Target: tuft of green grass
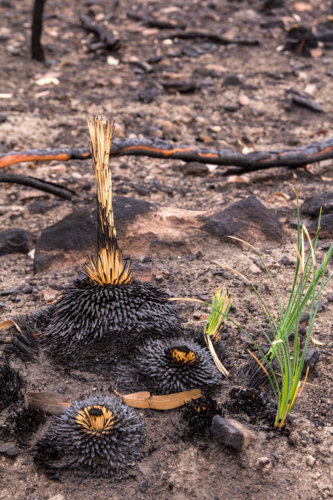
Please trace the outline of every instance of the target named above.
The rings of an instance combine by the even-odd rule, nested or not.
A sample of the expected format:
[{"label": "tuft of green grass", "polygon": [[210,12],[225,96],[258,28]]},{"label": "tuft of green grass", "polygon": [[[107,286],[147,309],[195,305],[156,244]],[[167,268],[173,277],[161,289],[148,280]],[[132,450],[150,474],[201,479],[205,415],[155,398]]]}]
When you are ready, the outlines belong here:
[{"label": "tuft of green grass", "polygon": [[[275,423],[275,427],[283,427],[287,416],[300,396],[306,381],[308,370],[302,383],[301,380],[302,372],[311,334],[320,302],[321,295],[324,288],[331,279],[333,274],[325,278],[325,272],[333,253],[333,243],[319,266],[317,266],[316,257],[320,228],[321,213],[320,213],[317,232],[313,240],[311,240],[305,225],[301,226],[300,220],[298,192],[297,197],[297,218],[298,222],[297,245],[293,244],[297,258],[296,267],[291,291],[287,303],[281,300],[271,275],[259,251],[243,240],[239,240],[254,250],[259,257],[270,281],[273,289],[279,313],[275,315],[256,288],[251,284],[264,309],[274,336],[272,341],[258,322],[248,313],[263,334],[270,346],[269,351],[265,354],[257,343],[245,329],[228,316],[227,319],[237,326],[249,339],[258,351],[261,357],[261,361],[251,353],[267,376],[272,387],[277,405],[277,411]],[[305,312],[309,312],[310,316],[303,352],[301,354],[299,331],[300,320]],[[281,379],[278,379],[272,364],[275,359],[278,365]],[[289,342],[289,335],[294,332],[293,347]],[[310,250],[306,256],[305,243],[308,239]],[[212,304],[209,306],[217,312],[217,308]],[[220,264],[238,274],[235,270]]]}]

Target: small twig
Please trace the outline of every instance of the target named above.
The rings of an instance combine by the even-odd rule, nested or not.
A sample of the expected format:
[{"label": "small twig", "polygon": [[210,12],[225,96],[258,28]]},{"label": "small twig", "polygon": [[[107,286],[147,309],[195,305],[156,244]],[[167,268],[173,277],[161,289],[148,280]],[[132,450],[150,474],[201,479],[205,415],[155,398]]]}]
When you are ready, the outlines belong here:
[{"label": "small twig", "polygon": [[120,46],[120,42],[119,38],[115,38],[109,31],[106,26],[96,23],[90,19],[90,17],[80,12],[80,20],[83,27],[85,29],[89,32],[93,33],[99,37],[100,41],[107,49],[112,50],[117,50]]},{"label": "small twig", "polygon": [[60,197],[71,201],[73,195],[75,192],[63,186],[31,177],[18,174],[4,172],[0,174],[0,182],[14,183],[28,186]]}]

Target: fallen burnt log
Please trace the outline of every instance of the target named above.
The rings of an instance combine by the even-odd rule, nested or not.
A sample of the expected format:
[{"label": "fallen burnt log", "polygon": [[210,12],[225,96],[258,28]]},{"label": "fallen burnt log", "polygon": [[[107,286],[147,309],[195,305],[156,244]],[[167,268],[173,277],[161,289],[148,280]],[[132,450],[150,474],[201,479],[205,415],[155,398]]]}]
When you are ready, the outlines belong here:
[{"label": "fallen burnt log", "polygon": [[4,182],[9,183],[14,183],[28,186],[60,197],[65,199],[70,200],[75,192],[63,186],[31,177],[18,174],[4,172],[0,174],[0,183]]},{"label": "fallen burnt log", "polygon": [[[158,139],[154,141],[143,139],[127,139],[112,142],[110,157],[122,156],[144,156],[162,159],[181,160],[185,162],[198,162],[223,166],[240,167],[243,172],[248,172],[276,167],[284,167],[295,168],[333,158],[333,137],[326,140],[298,148],[284,150],[258,151],[246,154],[227,149],[216,150],[200,148],[196,146],[172,144]],[[64,149],[40,150],[36,149],[19,152],[15,151],[0,155],[0,168],[23,162],[56,160],[60,161],[75,160],[84,160],[91,157],[88,147],[78,149]],[[228,171],[223,174],[228,175],[232,171]]]}]

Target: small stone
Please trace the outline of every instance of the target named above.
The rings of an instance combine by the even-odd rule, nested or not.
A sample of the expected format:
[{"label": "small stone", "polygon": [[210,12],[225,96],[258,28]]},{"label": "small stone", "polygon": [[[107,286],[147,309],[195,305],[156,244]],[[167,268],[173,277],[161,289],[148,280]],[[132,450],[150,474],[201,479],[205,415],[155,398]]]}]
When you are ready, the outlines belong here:
[{"label": "small stone", "polygon": [[287,265],[290,263],[288,256],[287,258],[287,256],[283,256],[280,262],[282,263],[280,264]]},{"label": "small stone", "polygon": [[33,246],[33,238],[32,234],[28,231],[21,229],[12,228],[4,231],[0,232],[0,256],[3,255],[15,253],[20,253],[27,254],[32,250]]},{"label": "small stone", "polygon": [[327,296],[328,303],[329,302],[333,302],[333,293],[329,293]]},{"label": "small stone", "polygon": [[20,289],[21,293],[27,294],[31,294],[33,289],[32,290],[32,286],[28,285],[24,286],[21,290]]},{"label": "small stone", "polygon": [[207,175],[208,175],[209,171],[208,167],[205,164],[197,162],[189,162],[191,163],[187,163],[183,166],[182,170],[185,175],[203,177]]},{"label": "small stone", "polygon": [[269,458],[267,457],[260,457],[257,462],[257,466],[259,467],[262,472],[267,472],[272,468],[272,464]]},{"label": "small stone", "polygon": [[224,104],[223,107],[226,111],[231,112],[236,112],[240,108],[240,104],[238,103],[231,104],[227,103],[228,104]]},{"label": "small stone", "polygon": [[35,201],[28,205],[28,209],[31,214],[44,214],[46,210],[46,208],[44,202],[40,201]]},{"label": "small stone", "polygon": [[193,318],[197,320],[200,320],[202,313],[203,312],[197,311],[193,313]]},{"label": "small stone", "polygon": [[8,290],[4,290],[1,292],[1,296],[6,296],[16,294],[18,293],[18,290],[16,289],[6,289]]},{"label": "small stone", "polygon": [[247,336],[245,333],[241,332],[240,335],[240,340],[246,344],[251,345],[253,345],[251,341]]},{"label": "small stone", "polygon": [[316,461],[316,458],[311,455],[308,455],[306,458],[306,464],[312,467],[313,467]]},{"label": "small stone", "polygon": [[250,431],[242,424],[232,419],[225,419],[218,415],[215,415],[212,422],[211,431],[213,435],[217,438],[220,443],[232,447],[238,451],[242,451],[243,449],[247,447],[254,438],[254,434]]},{"label": "small stone", "polygon": [[297,444],[297,440],[296,436],[289,436],[288,440],[288,444],[290,444],[292,446],[296,446]]},{"label": "small stone", "polygon": [[48,499],[50,500],[65,500],[65,497],[63,495],[59,494],[58,494],[50,498]]},{"label": "small stone", "polygon": [[156,281],[158,282],[162,282],[163,280],[163,275],[159,273],[157,273],[156,275],[155,273],[155,277],[154,275]]},{"label": "small stone", "polygon": [[141,482],[139,486],[140,492],[145,493],[146,493],[148,485],[148,481],[146,480],[145,480]]},{"label": "small stone", "polygon": [[54,290],[50,289],[46,288],[48,289],[44,289],[42,293],[43,299],[45,302],[49,303],[53,302],[56,298],[58,294],[58,292]]},{"label": "small stone", "polygon": [[5,455],[12,458],[16,457],[20,452],[19,448],[16,446],[12,446],[8,448],[7,448],[5,452]]},{"label": "small stone", "polygon": [[223,86],[237,86],[241,85],[242,82],[241,81],[236,75],[231,75],[226,77],[223,83]]},{"label": "small stone", "polygon": [[3,123],[7,121],[8,115],[7,113],[0,113],[0,123]]},{"label": "small stone", "polygon": [[0,309],[2,309],[6,307],[5,304],[6,303],[0,302]]}]

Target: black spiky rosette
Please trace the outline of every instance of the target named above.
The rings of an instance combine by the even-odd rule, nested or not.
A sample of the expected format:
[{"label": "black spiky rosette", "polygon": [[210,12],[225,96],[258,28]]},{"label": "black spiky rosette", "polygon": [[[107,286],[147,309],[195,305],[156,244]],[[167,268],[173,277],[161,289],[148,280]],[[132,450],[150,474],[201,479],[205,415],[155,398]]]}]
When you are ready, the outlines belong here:
[{"label": "black spiky rosette", "polygon": [[0,412],[12,404],[18,402],[23,396],[23,391],[25,384],[24,380],[18,372],[10,366],[8,359],[4,358],[0,363]]},{"label": "black spiky rosette", "polygon": [[144,425],[135,411],[114,397],[91,397],[82,401],[75,402],[60,416],[54,419],[46,435],[36,445],[37,450],[34,457],[35,463],[41,467],[49,474],[56,473],[62,470],[71,469],[96,476],[104,476],[121,475],[133,462],[141,457],[139,448]]},{"label": "black spiky rosette", "polygon": [[141,345],[146,339],[168,337],[178,334],[181,327],[176,304],[168,301],[168,294],[150,283],[142,283],[133,279],[129,265],[124,265],[121,251],[118,247],[113,217],[111,169],[109,167],[109,154],[114,126],[108,121],[105,126],[102,120],[95,118],[94,123],[88,122],[91,138],[91,149],[97,186],[98,242],[98,258],[91,257],[83,267],[85,278],[76,280],[63,294],[52,307],[51,319],[43,336],[47,353],[74,368],[89,369],[102,373],[121,356],[128,357],[136,347]]},{"label": "black spiky rosette", "polygon": [[136,356],[131,362],[116,369],[115,375],[120,381],[120,386],[127,389],[131,386],[138,390],[147,390],[154,394],[168,394],[197,389],[212,391],[220,385],[221,375],[218,371],[207,348],[203,348],[194,342],[179,338],[165,341],[157,340],[150,340],[141,348]]}]

